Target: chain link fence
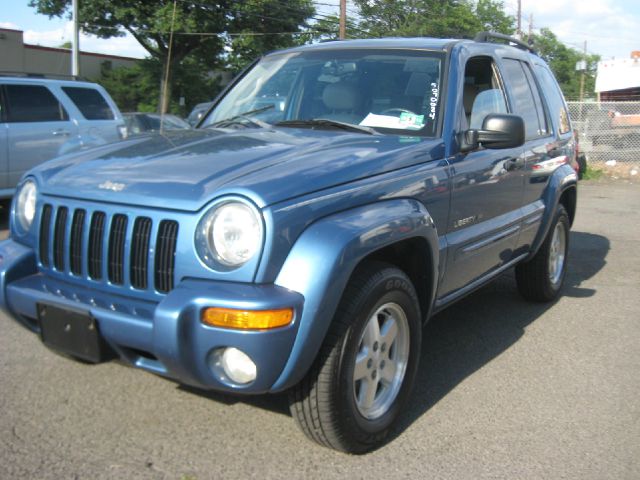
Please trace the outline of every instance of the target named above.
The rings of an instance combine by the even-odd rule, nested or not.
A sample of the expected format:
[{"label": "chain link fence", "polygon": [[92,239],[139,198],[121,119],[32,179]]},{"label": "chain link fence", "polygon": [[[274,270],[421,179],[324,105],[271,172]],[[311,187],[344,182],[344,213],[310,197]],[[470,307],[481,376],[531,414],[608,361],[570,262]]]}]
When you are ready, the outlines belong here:
[{"label": "chain link fence", "polygon": [[573,128],[578,132],[580,151],[586,155],[588,165],[594,168],[603,168],[622,175],[638,175],[640,171],[640,102],[568,102],[569,111],[572,121]]}]

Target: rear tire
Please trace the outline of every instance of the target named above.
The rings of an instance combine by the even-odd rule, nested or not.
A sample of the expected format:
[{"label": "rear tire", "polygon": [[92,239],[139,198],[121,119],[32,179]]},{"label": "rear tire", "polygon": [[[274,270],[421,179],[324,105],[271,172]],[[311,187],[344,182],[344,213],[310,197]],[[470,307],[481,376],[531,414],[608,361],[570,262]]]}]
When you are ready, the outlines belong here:
[{"label": "rear tire", "polygon": [[405,404],[411,391],[420,355],[421,335],[421,320],[418,300],[412,283],[402,271],[390,265],[379,262],[369,262],[357,270],[348,284],[317,358],[304,379],[289,391],[289,402],[291,414],[307,437],[323,446],[350,453],[364,453],[381,445],[388,436],[390,428]]},{"label": "rear tire", "polygon": [[547,302],[555,299],[561,290],[566,272],[569,243],[570,223],[568,215],[563,205],[559,205],[555,214],[549,231],[540,249],[532,259],[515,267],[516,279],[519,292],[527,300],[542,302]]}]

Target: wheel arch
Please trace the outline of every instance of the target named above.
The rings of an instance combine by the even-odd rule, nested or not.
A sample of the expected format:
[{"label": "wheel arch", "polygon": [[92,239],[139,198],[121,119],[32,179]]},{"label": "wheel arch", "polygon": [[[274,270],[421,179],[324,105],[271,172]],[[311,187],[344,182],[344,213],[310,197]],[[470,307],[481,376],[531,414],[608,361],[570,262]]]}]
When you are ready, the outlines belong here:
[{"label": "wheel arch", "polygon": [[412,237],[387,246],[372,252],[360,261],[356,268],[368,261],[379,261],[395,266],[404,272],[412,282],[417,294],[423,323],[428,319],[434,299],[435,289],[434,278],[426,272],[432,271],[435,264],[432,252],[427,241],[424,237]]},{"label": "wheel arch", "polygon": [[[434,288],[437,279],[438,251],[438,235],[432,219],[422,203],[410,199],[398,199],[379,202],[336,214],[318,221],[305,230],[295,243],[276,279],[275,284],[301,293],[305,299],[298,332],[290,357],[280,377],[273,385],[271,391],[281,391],[300,381],[314,360],[327,332],[345,288],[357,267],[370,260],[382,261],[396,266],[405,272],[414,283],[419,299],[422,318],[426,317],[433,302]],[[419,275],[420,266],[427,267],[427,274]],[[415,247],[421,250],[418,255],[410,255]]]},{"label": "wheel arch", "polygon": [[574,221],[576,212],[577,204],[577,188],[574,183],[563,190],[560,196],[558,203],[563,205],[568,214],[571,227]]},{"label": "wheel arch", "polygon": [[534,257],[544,241],[548,232],[558,206],[561,205],[567,210],[571,226],[575,218],[577,207],[577,175],[570,165],[563,165],[556,170],[550,178],[547,186],[543,194],[542,199],[545,205],[545,209],[539,230],[533,242],[531,250],[529,255],[525,261]]}]

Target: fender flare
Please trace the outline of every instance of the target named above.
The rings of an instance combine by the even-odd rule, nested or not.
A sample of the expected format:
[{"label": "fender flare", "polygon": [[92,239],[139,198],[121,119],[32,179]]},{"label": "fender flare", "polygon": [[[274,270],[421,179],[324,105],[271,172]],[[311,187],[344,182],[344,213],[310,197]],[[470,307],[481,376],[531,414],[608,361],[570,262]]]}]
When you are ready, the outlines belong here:
[{"label": "fender flare", "polygon": [[275,284],[300,293],[305,299],[298,332],[288,360],[280,376],[272,386],[271,392],[280,391],[292,386],[301,380],[312,364],[323,342],[347,283],[358,264],[371,253],[401,241],[418,237],[426,240],[431,250],[431,275],[432,285],[436,286],[439,255],[437,232],[431,216],[422,203],[408,198],[383,201],[341,212],[322,219],[309,226],[296,241],[276,279]]},{"label": "fender flare", "polygon": [[571,166],[565,164],[557,169],[551,176],[542,197],[545,208],[541,221],[540,228],[532,244],[531,252],[525,261],[529,260],[535,256],[545,239],[558,206],[560,199],[566,190],[572,189],[576,189],[578,178],[576,173]]}]

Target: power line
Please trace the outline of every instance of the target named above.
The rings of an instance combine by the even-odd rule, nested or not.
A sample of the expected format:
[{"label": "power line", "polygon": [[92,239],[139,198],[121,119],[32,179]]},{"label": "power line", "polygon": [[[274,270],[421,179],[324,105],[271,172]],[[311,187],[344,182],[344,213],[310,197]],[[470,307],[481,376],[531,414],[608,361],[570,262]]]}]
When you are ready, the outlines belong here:
[{"label": "power line", "polygon": [[[222,32],[189,32],[173,31],[173,35],[194,36],[258,36],[281,35],[296,35],[319,34],[328,33],[325,31],[318,31],[308,30],[306,31],[274,32],[242,32],[232,33],[224,31]],[[163,35],[172,33],[170,31],[138,28],[137,31],[148,33],[161,34]],[[117,28],[110,25],[88,23],[84,23],[84,25],[99,28]]]}]

